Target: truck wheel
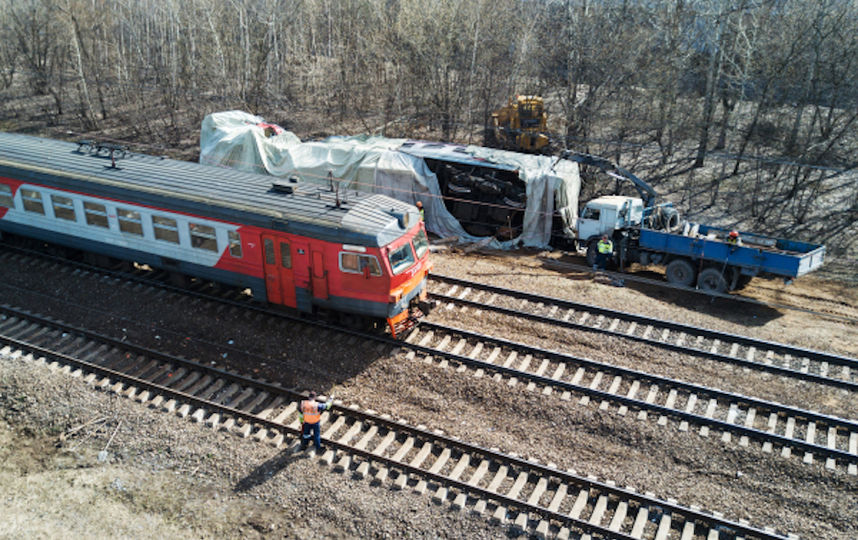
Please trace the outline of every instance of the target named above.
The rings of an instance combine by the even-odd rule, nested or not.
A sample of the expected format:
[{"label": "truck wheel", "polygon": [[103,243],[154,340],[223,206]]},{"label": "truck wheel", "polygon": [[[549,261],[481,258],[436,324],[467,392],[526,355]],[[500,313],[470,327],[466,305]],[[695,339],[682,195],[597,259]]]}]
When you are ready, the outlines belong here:
[{"label": "truck wheel", "polygon": [[591,268],[596,265],[596,260],[598,252],[598,239],[593,239],[588,242],[587,247],[586,258],[587,266]]},{"label": "truck wheel", "polygon": [[740,275],[737,280],[736,287],[735,285],[735,290],[741,290],[749,284],[753,278],[753,276],[744,275]]},{"label": "truck wheel", "polygon": [[720,271],[714,268],[706,268],[700,272],[697,284],[699,289],[706,292],[719,293],[725,292],[727,288],[727,283]]},{"label": "truck wheel", "polygon": [[666,231],[671,232],[675,230],[679,227],[680,218],[678,210],[672,207],[667,206],[660,209],[661,210],[658,214],[660,220],[659,226]]},{"label": "truck wheel", "polygon": [[673,284],[689,287],[694,283],[695,273],[693,266],[687,259],[675,259],[666,266],[666,277],[668,281]]}]

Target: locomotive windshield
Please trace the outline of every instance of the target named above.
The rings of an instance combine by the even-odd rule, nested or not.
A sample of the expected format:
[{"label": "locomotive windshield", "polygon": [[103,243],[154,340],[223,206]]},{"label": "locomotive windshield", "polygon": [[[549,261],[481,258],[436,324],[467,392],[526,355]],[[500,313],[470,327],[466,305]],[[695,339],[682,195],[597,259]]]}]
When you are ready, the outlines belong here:
[{"label": "locomotive windshield", "polygon": [[389,259],[392,271],[394,275],[399,274],[414,264],[415,260],[410,242],[405,244],[389,253]]},{"label": "locomotive windshield", "polygon": [[428,240],[425,231],[421,228],[417,233],[414,238],[414,246],[416,253],[418,259],[421,259],[426,253],[429,249]]}]

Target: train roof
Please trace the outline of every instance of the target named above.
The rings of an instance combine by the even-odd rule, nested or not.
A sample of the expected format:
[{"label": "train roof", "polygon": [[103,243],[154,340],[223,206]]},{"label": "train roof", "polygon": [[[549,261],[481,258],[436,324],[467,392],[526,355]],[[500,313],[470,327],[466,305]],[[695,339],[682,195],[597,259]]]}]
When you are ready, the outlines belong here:
[{"label": "train roof", "polygon": [[172,210],[245,225],[252,225],[329,241],[371,246],[383,246],[398,238],[419,219],[414,206],[383,195],[333,190],[328,186],[303,183],[295,183],[274,177],[136,153],[128,153],[112,165],[109,147],[84,144],[0,132],[0,175],[32,183]]},{"label": "train roof", "polygon": [[505,163],[499,163],[475,156],[468,152],[466,147],[458,144],[420,141],[407,141],[397,148],[397,151],[418,157],[457,163],[462,165],[487,168],[508,171],[517,171],[518,167]]}]

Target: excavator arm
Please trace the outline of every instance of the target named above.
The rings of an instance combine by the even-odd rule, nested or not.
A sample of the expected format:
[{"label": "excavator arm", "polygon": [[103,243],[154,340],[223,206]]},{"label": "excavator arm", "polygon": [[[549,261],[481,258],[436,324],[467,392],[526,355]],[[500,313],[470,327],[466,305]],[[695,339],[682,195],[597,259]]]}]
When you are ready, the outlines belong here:
[{"label": "excavator arm", "polygon": [[649,184],[626,169],[622,168],[605,158],[588,154],[584,154],[565,150],[560,157],[569,160],[583,164],[597,167],[609,175],[619,180],[629,181],[634,185],[642,200],[645,208],[651,208],[655,206],[657,197],[657,193]]}]

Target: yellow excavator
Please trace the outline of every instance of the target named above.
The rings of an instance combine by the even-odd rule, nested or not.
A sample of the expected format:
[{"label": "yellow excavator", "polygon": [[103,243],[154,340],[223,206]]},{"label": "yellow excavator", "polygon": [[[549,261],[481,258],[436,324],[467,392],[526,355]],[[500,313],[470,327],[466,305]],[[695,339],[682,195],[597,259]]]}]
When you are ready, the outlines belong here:
[{"label": "yellow excavator", "polygon": [[491,126],[486,127],[485,136],[485,145],[522,152],[539,153],[547,151],[551,140],[546,133],[547,115],[544,109],[544,102],[542,97],[529,95],[518,95],[508,101],[507,105],[492,113]]}]

